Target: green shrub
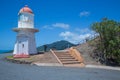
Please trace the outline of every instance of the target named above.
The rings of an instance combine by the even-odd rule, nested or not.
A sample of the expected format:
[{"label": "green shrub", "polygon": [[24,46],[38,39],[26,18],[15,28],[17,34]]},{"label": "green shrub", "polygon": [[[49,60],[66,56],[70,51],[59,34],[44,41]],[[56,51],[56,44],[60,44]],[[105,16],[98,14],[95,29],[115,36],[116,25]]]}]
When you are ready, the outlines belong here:
[{"label": "green shrub", "polygon": [[110,62],[114,63],[119,65],[120,63],[120,23],[113,20],[109,20],[106,18],[105,18],[100,22],[93,23],[91,27],[92,29],[93,30],[97,33],[99,34],[99,39],[100,39],[97,43],[100,45],[97,45],[97,49],[101,52],[103,52],[99,55],[101,56],[102,54],[102,57],[101,57],[104,61],[105,63],[107,60],[107,63]]}]

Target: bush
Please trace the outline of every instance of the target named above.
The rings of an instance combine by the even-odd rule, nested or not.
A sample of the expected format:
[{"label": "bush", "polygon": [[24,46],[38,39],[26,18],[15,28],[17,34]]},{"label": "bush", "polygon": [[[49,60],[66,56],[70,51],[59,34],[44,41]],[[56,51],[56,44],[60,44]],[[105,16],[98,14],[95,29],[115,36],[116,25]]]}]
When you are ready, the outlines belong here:
[{"label": "bush", "polygon": [[120,23],[113,20],[109,20],[106,18],[105,18],[100,22],[93,23],[91,27],[92,29],[93,30],[97,33],[99,34],[99,41],[97,43],[100,45],[97,45],[97,50],[102,53],[99,54],[99,56],[103,56],[98,58],[101,58],[99,59],[105,62],[106,63],[118,64],[119,66],[120,62]]}]

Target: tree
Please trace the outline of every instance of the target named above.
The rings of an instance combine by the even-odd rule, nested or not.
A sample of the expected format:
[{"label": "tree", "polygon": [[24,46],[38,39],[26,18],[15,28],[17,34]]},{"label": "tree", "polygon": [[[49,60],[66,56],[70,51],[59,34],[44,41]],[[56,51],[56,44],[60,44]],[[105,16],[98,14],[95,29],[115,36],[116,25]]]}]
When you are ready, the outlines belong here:
[{"label": "tree", "polygon": [[93,23],[91,27],[92,29],[93,30],[99,34],[99,39],[97,49],[101,52],[100,56],[103,56],[99,59],[103,59],[108,62],[109,59],[109,62],[113,62],[119,64],[120,64],[120,23],[113,20],[110,20],[106,18],[105,18],[100,22]]}]

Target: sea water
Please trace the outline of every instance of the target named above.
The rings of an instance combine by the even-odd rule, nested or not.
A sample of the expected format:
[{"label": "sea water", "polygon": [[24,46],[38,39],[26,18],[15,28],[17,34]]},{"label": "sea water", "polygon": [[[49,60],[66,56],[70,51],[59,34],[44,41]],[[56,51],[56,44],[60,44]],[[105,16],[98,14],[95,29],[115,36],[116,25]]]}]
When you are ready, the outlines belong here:
[{"label": "sea water", "polygon": [[0,54],[6,53],[7,52],[11,50],[0,50]]}]

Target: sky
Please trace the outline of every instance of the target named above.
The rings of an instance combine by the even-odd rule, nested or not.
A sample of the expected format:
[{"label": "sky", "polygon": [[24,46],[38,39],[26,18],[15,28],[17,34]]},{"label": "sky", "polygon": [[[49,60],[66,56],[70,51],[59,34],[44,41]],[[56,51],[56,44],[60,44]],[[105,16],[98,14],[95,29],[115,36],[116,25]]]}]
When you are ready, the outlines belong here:
[{"label": "sky", "polygon": [[33,26],[41,31],[35,34],[35,35],[37,47],[44,44],[48,44],[56,41],[65,40],[69,41],[73,43],[77,44],[85,40],[86,37],[93,36],[94,34],[94,33],[90,28],[93,23],[101,21],[102,18],[107,17],[107,18],[115,20],[119,22],[120,20],[120,0],[0,0],[0,50],[13,50],[16,39],[17,32],[12,31],[12,29],[17,27],[18,23],[18,13],[20,9],[26,5],[31,8],[34,13],[35,16],[33,17],[35,18],[34,23],[36,24]]}]

